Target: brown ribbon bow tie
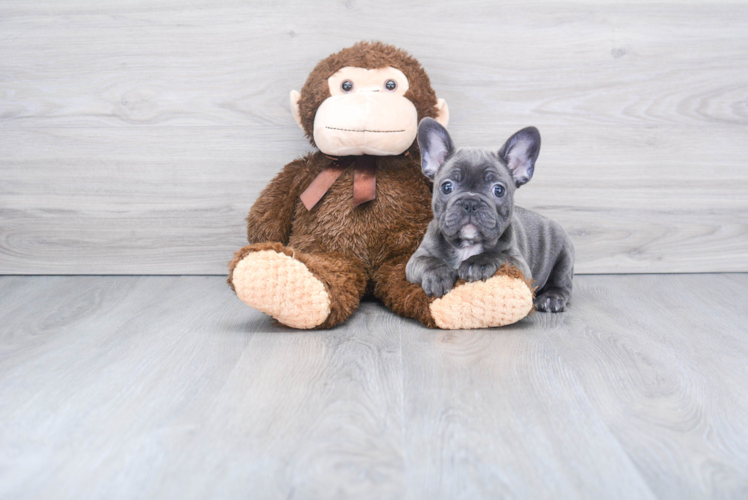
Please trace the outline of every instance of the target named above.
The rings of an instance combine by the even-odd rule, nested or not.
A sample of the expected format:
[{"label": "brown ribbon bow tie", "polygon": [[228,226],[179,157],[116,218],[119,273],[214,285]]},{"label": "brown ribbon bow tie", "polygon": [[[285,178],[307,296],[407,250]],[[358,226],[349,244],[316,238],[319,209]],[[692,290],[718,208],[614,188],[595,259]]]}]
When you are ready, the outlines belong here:
[{"label": "brown ribbon bow tie", "polygon": [[349,165],[355,161],[353,195],[353,208],[376,198],[376,157],[369,155],[353,156],[341,158],[333,158],[333,164],[323,169],[304,192],[299,196],[306,209],[310,210],[316,205],[342,173]]}]

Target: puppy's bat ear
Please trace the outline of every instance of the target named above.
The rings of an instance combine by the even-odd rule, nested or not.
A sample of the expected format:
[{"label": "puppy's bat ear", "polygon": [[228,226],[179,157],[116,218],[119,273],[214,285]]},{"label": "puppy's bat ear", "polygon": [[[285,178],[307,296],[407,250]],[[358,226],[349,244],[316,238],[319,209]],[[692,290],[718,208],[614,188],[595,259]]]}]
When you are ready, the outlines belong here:
[{"label": "puppy's bat ear", "polygon": [[517,187],[526,183],[532,178],[534,171],[535,163],[538,157],[541,143],[540,135],[538,129],[534,127],[528,127],[519,131],[509,138],[499,151],[498,155],[507,166],[511,172]]},{"label": "puppy's bat ear", "polygon": [[420,122],[418,130],[418,142],[421,152],[422,169],[424,174],[433,181],[439,169],[444,162],[454,149],[453,143],[447,131],[440,123],[433,119],[427,117]]}]

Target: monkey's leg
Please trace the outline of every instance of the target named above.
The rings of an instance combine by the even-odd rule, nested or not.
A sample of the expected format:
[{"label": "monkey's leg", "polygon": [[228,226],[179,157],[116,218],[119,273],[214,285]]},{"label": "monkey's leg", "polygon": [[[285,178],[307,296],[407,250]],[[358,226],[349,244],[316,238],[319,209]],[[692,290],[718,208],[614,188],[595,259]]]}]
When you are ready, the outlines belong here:
[{"label": "monkey's leg", "polygon": [[340,254],[306,254],[286,247],[279,243],[260,243],[246,246],[236,254],[230,265],[229,283],[244,303],[273,317],[281,323],[298,329],[329,328],[343,322],[355,311],[365,291],[366,279],[362,264],[351,258]]},{"label": "monkey's leg", "polygon": [[424,291],[421,286],[408,282],[406,278],[405,270],[409,257],[402,257],[385,262],[374,274],[375,286],[374,295],[384,303],[384,305],[398,315],[416,319],[428,327],[433,328],[437,327],[429,307],[432,300]]},{"label": "monkey's leg", "polygon": [[382,266],[375,275],[376,282],[375,295],[382,300],[387,307],[400,315],[417,319],[427,326],[445,329],[468,329],[504,326],[515,323],[529,314],[533,306],[533,296],[530,288],[521,272],[514,268],[506,265],[501,267],[494,276],[487,280],[468,283],[461,281],[448,293],[439,299],[431,299],[424,292],[420,285],[414,285],[405,279],[405,261],[396,261]]}]

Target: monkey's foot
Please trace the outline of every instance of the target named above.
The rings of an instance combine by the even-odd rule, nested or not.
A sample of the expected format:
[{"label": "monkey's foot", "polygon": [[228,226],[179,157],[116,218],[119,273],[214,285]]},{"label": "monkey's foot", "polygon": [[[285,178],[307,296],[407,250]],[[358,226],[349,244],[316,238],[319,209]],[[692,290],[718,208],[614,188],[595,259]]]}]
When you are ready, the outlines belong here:
[{"label": "monkey's foot", "polygon": [[238,297],[248,305],[271,316],[283,324],[296,329],[309,329],[317,327],[327,319],[330,313],[330,298],[323,283],[302,263],[290,256],[271,250],[263,250],[249,253],[237,263],[232,275],[232,283]]},{"label": "monkey's foot", "polygon": [[487,280],[467,283],[458,286],[442,297],[433,301],[430,305],[430,312],[437,326],[443,329],[469,329],[494,327],[510,325],[527,316],[533,308],[533,294],[523,277],[513,277],[519,272],[515,270],[512,275],[497,274]]}]

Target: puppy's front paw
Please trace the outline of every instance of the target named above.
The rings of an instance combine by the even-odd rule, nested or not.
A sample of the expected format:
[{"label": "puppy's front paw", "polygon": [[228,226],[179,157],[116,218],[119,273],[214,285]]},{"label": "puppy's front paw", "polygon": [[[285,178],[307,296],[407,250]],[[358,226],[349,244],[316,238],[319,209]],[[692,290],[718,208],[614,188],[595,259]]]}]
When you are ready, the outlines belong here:
[{"label": "puppy's front paw", "polygon": [[566,305],[566,300],[560,295],[554,292],[547,292],[538,296],[534,301],[535,308],[541,312],[564,312]]},{"label": "puppy's front paw", "polygon": [[457,272],[451,267],[446,264],[435,267],[424,272],[422,279],[422,287],[427,295],[440,298],[451,290],[457,280]]},{"label": "puppy's front paw", "polygon": [[486,254],[480,254],[469,258],[463,262],[458,269],[459,278],[471,282],[482,280],[486,280],[495,274],[501,264],[495,257],[491,257]]}]

